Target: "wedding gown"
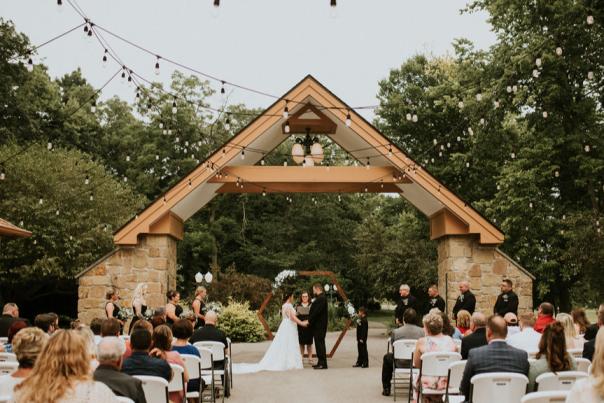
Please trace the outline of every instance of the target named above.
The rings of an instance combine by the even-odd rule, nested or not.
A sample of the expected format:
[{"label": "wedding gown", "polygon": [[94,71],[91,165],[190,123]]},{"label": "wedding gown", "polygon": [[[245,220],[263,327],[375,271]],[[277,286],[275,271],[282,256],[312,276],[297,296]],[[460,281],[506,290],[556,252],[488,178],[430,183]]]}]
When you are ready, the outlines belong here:
[{"label": "wedding gown", "polygon": [[291,318],[296,315],[292,303],[284,303],[281,312],[283,318],[272,342],[260,362],[256,364],[233,364],[233,374],[253,373],[263,371],[283,371],[297,369],[303,369],[302,357],[299,348],[297,324]]}]

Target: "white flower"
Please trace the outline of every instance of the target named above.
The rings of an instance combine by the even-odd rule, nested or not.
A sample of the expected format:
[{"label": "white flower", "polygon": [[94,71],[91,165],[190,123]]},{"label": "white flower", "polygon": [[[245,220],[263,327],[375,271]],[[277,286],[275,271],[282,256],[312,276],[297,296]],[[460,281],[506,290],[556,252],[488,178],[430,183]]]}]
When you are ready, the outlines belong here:
[{"label": "white flower", "polygon": [[297,276],[297,272],[293,270],[282,270],[275,278],[275,280],[273,284],[273,289],[276,289],[280,287],[286,279],[290,278],[294,278]]},{"label": "white flower", "polygon": [[354,315],[355,311],[354,307],[351,305],[350,304],[347,308],[347,310],[350,316]]}]

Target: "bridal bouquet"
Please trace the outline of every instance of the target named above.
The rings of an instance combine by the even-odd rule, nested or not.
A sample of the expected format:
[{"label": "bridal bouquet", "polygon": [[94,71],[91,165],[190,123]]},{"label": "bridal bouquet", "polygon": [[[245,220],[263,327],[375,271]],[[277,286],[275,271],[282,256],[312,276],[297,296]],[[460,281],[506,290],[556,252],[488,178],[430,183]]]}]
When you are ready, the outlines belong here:
[{"label": "bridal bouquet", "polygon": [[355,309],[353,304],[349,301],[346,301],[345,306],[345,308],[351,320],[357,325],[359,325],[361,321],[359,316]]},{"label": "bridal bouquet", "polygon": [[275,290],[279,288],[280,288],[284,281],[290,278],[294,278],[297,276],[297,272],[294,270],[283,270],[276,276],[273,285],[273,289]]},{"label": "bridal bouquet", "polygon": [[205,314],[206,313],[210,311],[213,311],[218,315],[222,314],[223,306],[220,302],[216,301],[211,301],[213,302],[209,302],[204,306],[203,310]]},{"label": "bridal bouquet", "polygon": [[129,318],[133,317],[133,310],[130,308],[121,308],[118,314],[117,319],[124,321],[128,320]]}]

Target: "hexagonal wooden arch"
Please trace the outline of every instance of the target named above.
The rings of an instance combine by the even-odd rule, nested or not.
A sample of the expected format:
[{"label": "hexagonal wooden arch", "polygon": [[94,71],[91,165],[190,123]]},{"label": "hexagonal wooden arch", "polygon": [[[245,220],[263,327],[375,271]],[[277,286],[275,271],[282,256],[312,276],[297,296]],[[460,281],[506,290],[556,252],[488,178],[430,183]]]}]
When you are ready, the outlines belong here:
[{"label": "hexagonal wooden arch", "polygon": [[[337,291],[345,303],[348,302],[348,298],[338,281],[334,273],[330,271],[299,271],[296,276],[307,277],[329,277],[333,284],[337,287]],[[257,313],[258,317],[266,332],[269,340],[273,340],[273,335],[268,324],[268,323],[264,317],[263,313],[274,294],[271,290],[266,296]],[[331,350],[327,355],[328,358],[332,358],[339,346],[343,338],[346,334],[352,323],[351,319],[348,318],[344,327]],[[314,353],[313,356],[317,356]]]}]

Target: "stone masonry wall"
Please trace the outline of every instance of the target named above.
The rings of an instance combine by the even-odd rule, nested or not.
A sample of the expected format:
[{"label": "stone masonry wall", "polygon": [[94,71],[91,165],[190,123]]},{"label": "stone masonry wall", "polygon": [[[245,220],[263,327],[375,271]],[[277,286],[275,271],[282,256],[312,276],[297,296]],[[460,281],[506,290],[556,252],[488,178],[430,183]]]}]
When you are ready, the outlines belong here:
[{"label": "stone masonry wall", "polygon": [[119,303],[121,307],[131,308],[131,300],[132,294],[137,284],[143,282],[148,285],[148,293],[146,299],[147,305],[151,308],[162,306],[166,304],[166,291],[176,288],[176,239],[166,235],[146,235],[141,237],[139,244],[133,247],[121,247],[106,259],[98,263],[79,278],[78,303],[78,318],[84,323],[89,324],[92,319],[96,317],[105,318],[105,293],[112,288],[118,290],[121,299]]},{"label": "stone masonry wall", "polygon": [[458,283],[463,280],[469,281],[471,285],[471,291],[475,294],[477,301],[476,310],[491,315],[497,297],[500,292],[501,281],[506,278],[512,280],[515,291],[519,297],[519,312],[532,311],[532,278],[514,262],[494,246],[480,245],[476,237],[460,236],[448,236],[438,240],[438,268],[439,288],[443,297],[446,293],[447,308],[450,314],[459,294]]}]

